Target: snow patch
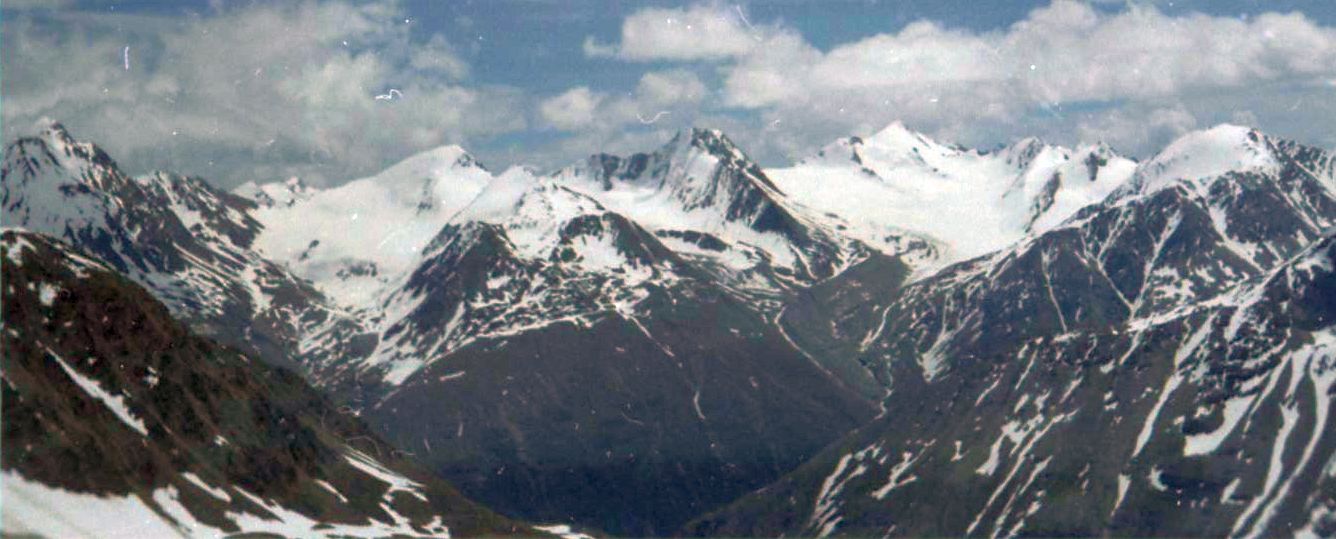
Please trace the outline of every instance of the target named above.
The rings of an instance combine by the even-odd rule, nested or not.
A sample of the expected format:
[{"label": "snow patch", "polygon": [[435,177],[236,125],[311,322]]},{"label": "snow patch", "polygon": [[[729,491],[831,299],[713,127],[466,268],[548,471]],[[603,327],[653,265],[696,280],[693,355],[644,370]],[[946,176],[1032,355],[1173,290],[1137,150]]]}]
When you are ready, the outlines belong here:
[{"label": "snow patch", "polygon": [[125,396],[114,394],[104,389],[101,384],[74,369],[62,358],[53,351],[47,349],[48,354],[87,395],[101,403],[127,426],[144,436],[149,436],[145,424],[129,410],[128,400]]}]

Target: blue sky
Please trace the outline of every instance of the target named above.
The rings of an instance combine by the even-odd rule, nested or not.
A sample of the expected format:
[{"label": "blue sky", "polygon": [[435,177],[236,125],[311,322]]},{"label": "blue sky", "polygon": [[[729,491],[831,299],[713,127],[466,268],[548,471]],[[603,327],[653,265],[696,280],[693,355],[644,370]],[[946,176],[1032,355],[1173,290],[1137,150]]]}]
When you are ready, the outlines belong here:
[{"label": "blue sky", "polygon": [[300,2],[6,0],[2,5],[0,76],[4,137],[12,140],[41,117],[60,119],[78,135],[103,145],[134,173],[162,167],[202,175],[226,185],[298,175],[319,183],[337,183],[373,172],[417,151],[448,143],[462,144],[494,169],[522,163],[549,169],[601,150],[617,153],[649,149],[689,124],[722,128],[764,164],[779,164],[802,157],[837,137],[874,131],[894,120],[946,140],[984,147],[1033,134],[1064,145],[1105,140],[1126,153],[1144,156],[1183,132],[1227,121],[1256,125],[1275,134],[1331,147],[1336,139],[1336,3],[1323,0],[1183,0],[1172,2],[783,0],[739,2],[316,0]]}]

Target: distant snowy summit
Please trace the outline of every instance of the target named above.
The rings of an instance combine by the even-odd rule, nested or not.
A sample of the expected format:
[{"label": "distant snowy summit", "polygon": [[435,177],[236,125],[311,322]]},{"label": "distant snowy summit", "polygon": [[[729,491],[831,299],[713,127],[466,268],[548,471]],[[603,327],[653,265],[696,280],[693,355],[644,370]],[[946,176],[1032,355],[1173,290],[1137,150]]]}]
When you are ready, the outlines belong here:
[{"label": "distant snowy summit", "polygon": [[1028,233],[1046,231],[1084,206],[1100,201],[1132,176],[1137,164],[1100,144],[1071,149],[1048,145],[1032,137],[987,153],[941,143],[896,123],[867,138],[852,137],[832,142],[814,156],[793,166],[767,171],[791,197],[821,211],[839,215],[850,223],[852,233],[873,245],[888,234],[908,232],[932,242],[940,252],[932,267],[988,253],[1008,245]]}]

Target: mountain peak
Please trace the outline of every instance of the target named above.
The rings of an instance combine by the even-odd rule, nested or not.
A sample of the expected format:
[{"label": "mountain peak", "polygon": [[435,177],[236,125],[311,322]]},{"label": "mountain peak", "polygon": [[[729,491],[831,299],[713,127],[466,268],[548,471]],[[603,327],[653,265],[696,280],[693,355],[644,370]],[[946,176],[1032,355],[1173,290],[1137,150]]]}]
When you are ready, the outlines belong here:
[{"label": "mountain peak", "polygon": [[1237,147],[1259,142],[1262,136],[1259,130],[1235,124],[1223,123],[1210,128],[1193,131],[1183,134],[1164,148],[1160,155],[1173,154],[1185,148],[1200,148],[1208,145]]},{"label": "mountain peak", "polygon": [[881,146],[886,146],[902,148],[908,148],[937,145],[935,141],[923,134],[908,128],[902,121],[898,120],[867,138],[866,143]]},{"label": "mountain peak", "polygon": [[[58,190],[62,186],[80,185],[79,191],[85,193],[103,191],[117,187],[128,181],[120,172],[111,157],[95,144],[74,139],[62,124],[44,117],[33,126],[34,134],[22,137],[5,146],[2,169],[4,188],[7,192],[26,189],[30,182],[48,183],[40,180],[45,178],[55,181],[38,190]],[[62,192],[55,200],[67,198],[69,194]]]},{"label": "mountain peak", "polygon": [[1006,156],[1007,162],[1022,170],[1027,169],[1042,152],[1049,147],[1040,138],[1034,137],[1025,137],[1009,145],[1002,150],[1002,154]]},{"label": "mountain peak", "polygon": [[52,152],[58,155],[75,157],[100,165],[107,165],[112,163],[110,157],[99,147],[93,143],[76,140],[61,122],[45,117],[34,124],[35,135],[46,144]]},{"label": "mountain peak", "polygon": [[712,128],[692,127],[690,130],[691,141],[705,143],[727,139],[722,130]]},{"label": "mountain peak", "polygon": [[696,148],[717,157],[726,157],[743,158],[742,153],[732,141],[720,129],[693,127],[678,132],[664,147],[663,153],[671,155],[677,148]]},{"label": "mountain peak", "polygon": [[1267,168],[1277,165],[1275,157],[1267,147],[1265,135],[1256,129],[1230,124],[1221,124],[1211,128],[1188,133],[1178,138],[1143,166],[1134,185],[1143,192],[1155,191],[1181,182],[1213,178],[1231,171],[1246,171]]},{"label": "mountain peak", "polygon": [[42,117],[33,124],[33,131],[37,132],[42,138],[49,139],[53,139],[72,140],[66,127],[60,121],[47,117]]},{"label": "mountain peak", "polygon": [[447,171],[455,171],[473,169],[484,171],[487,169],[461,146],[451,144],[437,147],[414,154],[402,160],[379,173],[375,177],[384,180],[399,178],[404,178],[415,181],[425,177],[437,176]]}]

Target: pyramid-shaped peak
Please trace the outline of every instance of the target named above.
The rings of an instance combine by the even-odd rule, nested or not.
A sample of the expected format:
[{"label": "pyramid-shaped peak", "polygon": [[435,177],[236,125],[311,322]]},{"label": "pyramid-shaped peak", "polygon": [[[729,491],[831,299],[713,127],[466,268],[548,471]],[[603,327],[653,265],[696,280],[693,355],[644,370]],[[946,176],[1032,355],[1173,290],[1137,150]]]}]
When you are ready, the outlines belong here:
[{"label": "pyramid-shaped peak", "polygon": [[670,154],[679,149],[694,148],[720,158],[745,159],[745,155],[727,135],[720,129],[696,127],[679,131],[666,145],[662,153]]},{"label": "pyramid-shaped peak", "polygon": [[935,145],[935,141],[922,133],[910,129],[901,121],[897,120],[869,137],[867,141],[881,145],[906,146]]},{"label": "pyramid-shaped peak", "polygon": [[415,181],[423,177],[432,176],[448,171],[460,171],[474,169],[486,172],[485,167],[462,147],[457,145],[445,145],[417,153],[402,160],[376,175],[382,181],[392,181],[396,179],[403,179]]}]

